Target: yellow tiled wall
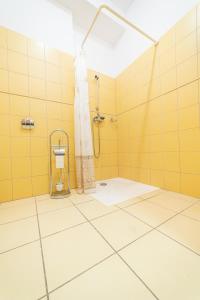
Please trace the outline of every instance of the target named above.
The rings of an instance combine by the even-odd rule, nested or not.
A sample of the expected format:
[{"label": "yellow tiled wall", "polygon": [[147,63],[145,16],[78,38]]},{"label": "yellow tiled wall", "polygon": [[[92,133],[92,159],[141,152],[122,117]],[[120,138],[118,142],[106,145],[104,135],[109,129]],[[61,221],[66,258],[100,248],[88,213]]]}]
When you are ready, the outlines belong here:
[{"label": "yellow tiled wall", "polygon": [[200,116],[199,89],[200,67],[200,7],[195,7],[165,35],[161,39],[158,45],[149,49],[131,65],[119,75],[117,79],[118,141],[119,165],[119,176],[137,180],[174,191],[199,197],[200,193]]},{"label": "yellow tiled wall", "polygon": [[[49,48],[20,34],[2,27],[0,27],[0,202],[47,193],[49,188],[49,135],[52,130],[59,128],[66,130],[69,134],[70,138],[70,165],[71,187],[76,187],[75,176],[74,143],[73,124],[74,82],[74,74],[73,57],[67,54],[54,49]],[[113,177],[117,172],[117,132],[116,125],[113,125],[107,118],[101,131],[102,139],[102,154],[101,159],[95,162],[96,166],[97,179]],[[115,113],[115,80],[103,75],[99,74],[101,85],[100,89],[101,111],[106,114]],[[20,125],[21,119],[28,116],[32,117],[35,121],[36,127],[31,131],[22,129]],[[91,109],[93,109],[94,90],[94,81],[92,77],[93,72],[89,70],[89,81],[91,105]]]},{"label": "yellow tiled wall", "polygon": [[[61,128],[67,131],[70,137],[70,161],[72,184],[73,188],[75,186],[73,134],[73,116],[74,82],[73,57],[66,54],[37,43],[19,34],[1,27],[0,30],[0,201],[29,197],[33,195],[43,194],[48,192],[49,186],[48,166],[49,162],[49,143],[48,138],[51,131],[57,128]],[[20,123],[22,118],[31,116],[35,121],[35,129],[30,131],[22,129]]]}]

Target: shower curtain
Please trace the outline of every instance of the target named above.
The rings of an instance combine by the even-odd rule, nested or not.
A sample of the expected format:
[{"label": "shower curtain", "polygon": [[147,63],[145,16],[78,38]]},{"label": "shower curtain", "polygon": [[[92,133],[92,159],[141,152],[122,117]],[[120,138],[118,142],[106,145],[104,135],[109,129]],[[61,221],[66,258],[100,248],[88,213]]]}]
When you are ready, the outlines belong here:
[{"label": "shower curtain", "polygon": [[75,65],[75,100],[74,109],[75,131],[75,152],[76,168],[76,172],[78,191],[80,193],[86,192],[91,189],[94,189],[96,185],[95,180],[94,168],[93,155],[93,147],[91,131],[90,115],[89,106],[88,84],[87,75],[87,71],[84,52],[82,51],[76,56]]}]

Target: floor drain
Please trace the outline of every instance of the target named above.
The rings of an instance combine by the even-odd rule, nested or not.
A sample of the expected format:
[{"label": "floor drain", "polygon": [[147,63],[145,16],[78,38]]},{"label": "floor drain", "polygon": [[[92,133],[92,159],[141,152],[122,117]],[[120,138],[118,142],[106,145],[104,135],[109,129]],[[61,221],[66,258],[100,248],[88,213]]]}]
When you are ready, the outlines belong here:
[{"label": "floor drain", "polygon": [[99,186],[107,186],[107,183],[103,182],[99,184],[101,185]]}]

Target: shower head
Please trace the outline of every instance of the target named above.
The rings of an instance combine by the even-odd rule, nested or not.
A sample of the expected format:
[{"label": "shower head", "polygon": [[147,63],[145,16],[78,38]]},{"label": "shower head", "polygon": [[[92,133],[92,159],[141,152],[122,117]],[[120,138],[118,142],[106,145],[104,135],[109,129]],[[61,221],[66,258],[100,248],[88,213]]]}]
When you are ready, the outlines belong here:
[{"label": "shower head", "polygon": [[95,79],[98,80],[99,80],[99,76],[95,74]]}]

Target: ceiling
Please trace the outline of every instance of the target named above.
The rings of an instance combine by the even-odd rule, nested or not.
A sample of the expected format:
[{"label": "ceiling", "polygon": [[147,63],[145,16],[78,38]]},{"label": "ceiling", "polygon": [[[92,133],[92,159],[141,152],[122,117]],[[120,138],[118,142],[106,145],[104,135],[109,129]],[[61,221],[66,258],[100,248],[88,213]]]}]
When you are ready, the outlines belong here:
[{"label": "ceiling", "polygon": [[[82,31],[86,32],[89,28],[96,13],[97,9],[101,3],[100,1],[86,0],[57,0],[53,1],[64,7],[69,8],[72,12],[74,25]],[[125,31],[125,27],[115,19],[110,17],[107,13],[102,12],[98,18],[94,28],[92,32],[93,37],[97,38],[106,43],[112,47],[117,43]],[[135,0],[113,0],[111,1],[103,1],[103,2],[111,5],[121,13],[125,14],[130,6]]]},{"label": "ceiling", "polygon": [[120,9],[124,12],[127,12],[128,8],[130,7],[134,0],[114,0],[110,1],[112,2]]}]

